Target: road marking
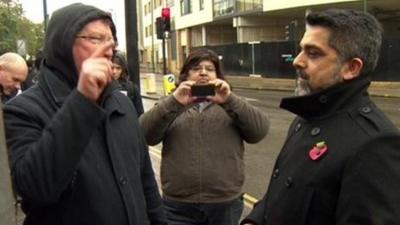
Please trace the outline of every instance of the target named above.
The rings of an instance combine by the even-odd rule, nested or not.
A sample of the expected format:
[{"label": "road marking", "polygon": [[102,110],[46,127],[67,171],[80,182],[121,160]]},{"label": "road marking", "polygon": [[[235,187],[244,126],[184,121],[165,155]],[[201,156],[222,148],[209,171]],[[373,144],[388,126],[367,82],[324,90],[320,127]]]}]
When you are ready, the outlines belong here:
[{"label": "road marking", "polygon": [[260,100],[255,98],[251,98],[245,97],[246,100],[250,102],[252,101],[255,102],[259,102]]},{"label": "road marking", "polygon": [[[246,193],[244,193],[243,197],[245,206],[251,209],[252,209],[254,205],[258,200],[254,197]],[[150,146],[149,147],[149,152],[154,156],[161,160],[161,156],[162,156],[161,152],[162,151],[154,147]]]},{"label": "road marking", "polygon": [[245,192],[243,196],[245,204],[245,205],[250,208],[253,208],[254,205],[258,200],[252,196],[246,193]]},{"label": "road marking", "polygon": [[149,147],[150,153],[151,153],[158,158],[161,159],[161,150],[158,149],[154,147],[150,146]]}]

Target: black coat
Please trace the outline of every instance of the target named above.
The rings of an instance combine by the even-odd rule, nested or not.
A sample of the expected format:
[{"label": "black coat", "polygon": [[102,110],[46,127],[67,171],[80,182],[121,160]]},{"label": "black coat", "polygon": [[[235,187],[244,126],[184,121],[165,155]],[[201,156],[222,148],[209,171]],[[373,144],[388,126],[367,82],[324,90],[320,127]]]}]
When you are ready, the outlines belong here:
[{"label": "black coat", "polygon": [[138,122],[136,112],[130,100],[119,91],[114,83],[108,86],[98,104],[91,102],[76,90],[78,75],[72,55],[72,47],[77,34],[86,23],[101,18],[109,18],[108,14],[95,8],[81,4],[74,4],[54,12],[48,26],[44,52],[44,62],[40,71],[38,84],[9,101],[4,110],[7,144],[9,149],[12,177],[16,193],[22,197],[22,207],[26,215],[25,225],[108,225],[165,224],[165,216],[162,209],[161,200],[151,164],[147,147]]},{"label": "black coat", "polygon": [[121,90],[124,91],[126,91],[126,95],[130,98],[136,110],[138,118],[141,114],[145,113],[144,112],[144,108],[143,106],[141,94],[137,85],[132,82],[132,81],[124,79],[120,79],[118,80],[121,86]]},{"label": "black coat", "polygon": [[[252,212],[242,223],[251,222],[261,225],[390,225],[400,224],[400,136],[399,131],[376,106],[370,99],[366,91],[369,83],[366,79],[361,78],[351,82],[335,86],[327,90],[309,96],[289,98],[283,100],[280,106],[298,115],[290,127],[287,138],[275,164],[267,193],[262,200],[258,202]],[[326,152],[322,153],[319,158],[313,160],[309,154],[315,144],[325,140]]]},{"label": "black coat", "polygon": [[25,224],[97,224],[150,224],[149,219],[155,224],[162,224],[163,218],[160,199],[147,148],[139,127],[135,110],[127,98],[117,90],[111,91],[100,107],[90,102],[74,89],[70,94],[64,84],[54,76],[40,76],[39,85],[35,86],[16,97],[6,105],[4,111],[7,139],[11,158],[12,176],[17,192],[23,199],[23,209],[27,215]]}]

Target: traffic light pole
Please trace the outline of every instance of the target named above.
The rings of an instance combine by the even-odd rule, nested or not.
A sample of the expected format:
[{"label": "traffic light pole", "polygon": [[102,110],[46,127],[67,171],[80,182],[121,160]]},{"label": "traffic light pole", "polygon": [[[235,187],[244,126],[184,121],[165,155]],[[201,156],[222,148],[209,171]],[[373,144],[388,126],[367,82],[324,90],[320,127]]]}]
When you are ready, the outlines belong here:
[{"label": "traffic light pole", "polygon": [[124,4],[125,12],[125,23],[126,41],[126,45],[128,68],[128,72],[131,79],[138,87],[140,91],[140,75],[139,54],[138,37],[137,32],[138,34],[137,17],[137,0],[125,0]]},{"label": "traffic light pole", "polygon": [[165,32],[164,32],[162,40],[162,49],[163,65],[163,75],[166,75],[167,73],[166,59],[166,55],[165,42],[166,44],[165,39],[166,39],[165,36]]}]

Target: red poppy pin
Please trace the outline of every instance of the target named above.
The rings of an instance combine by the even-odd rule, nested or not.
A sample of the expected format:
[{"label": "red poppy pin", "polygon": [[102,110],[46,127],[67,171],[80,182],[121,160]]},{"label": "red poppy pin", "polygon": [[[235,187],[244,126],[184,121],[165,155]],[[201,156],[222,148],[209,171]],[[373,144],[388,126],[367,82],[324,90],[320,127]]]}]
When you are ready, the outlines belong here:
[{"label": "red poppy pin", "polygon": [[309,155],[312,160],[317,160],[322,156],[328,151],[328,147],[324,140],[320,142],[316,143],[313,148],[309,151]]}]

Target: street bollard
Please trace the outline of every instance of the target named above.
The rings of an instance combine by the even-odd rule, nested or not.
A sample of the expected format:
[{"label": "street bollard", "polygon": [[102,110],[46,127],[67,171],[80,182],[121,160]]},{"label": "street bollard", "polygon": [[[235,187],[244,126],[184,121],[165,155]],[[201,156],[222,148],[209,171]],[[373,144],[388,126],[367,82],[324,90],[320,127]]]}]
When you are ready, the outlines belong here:
[{"label": "street bollard", "polygon": [[156,94],[156,83],[155,74],[151,73],[150,73],[146,75],[146,93],[151,94]]},{"label": "street bollard", "polygon": [[175,89],[175,75],[173,74],[168,74],[163,76],[163,81],[164,95],[166,96],[172,93]]}]

